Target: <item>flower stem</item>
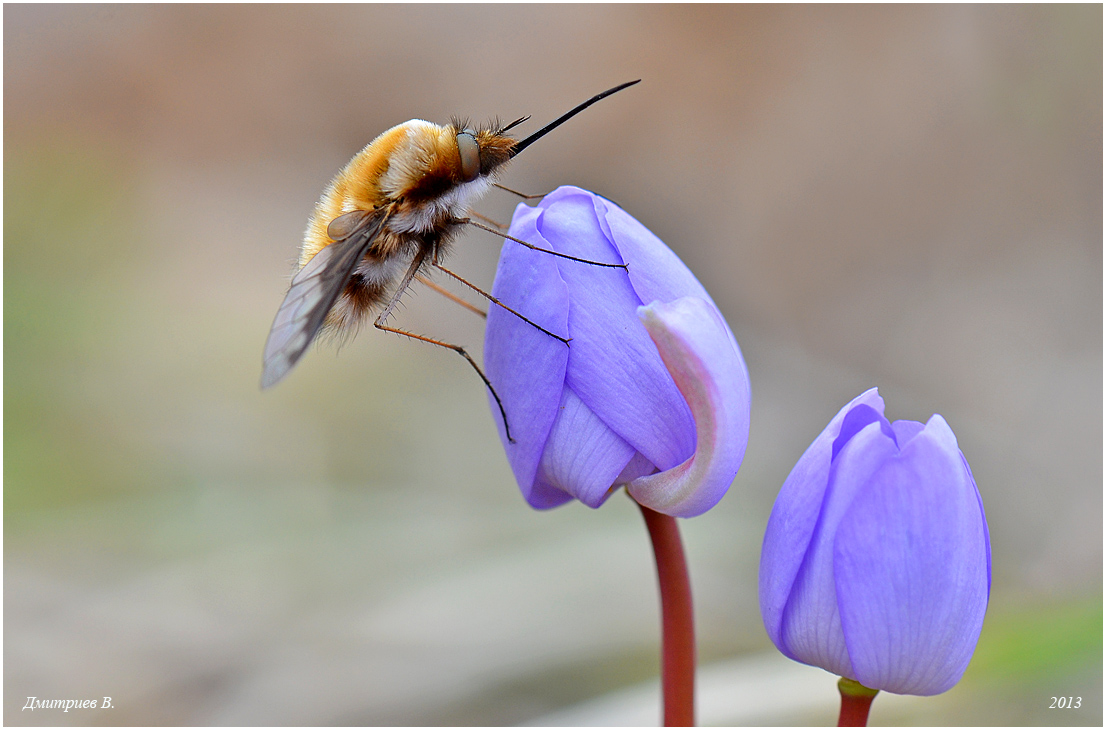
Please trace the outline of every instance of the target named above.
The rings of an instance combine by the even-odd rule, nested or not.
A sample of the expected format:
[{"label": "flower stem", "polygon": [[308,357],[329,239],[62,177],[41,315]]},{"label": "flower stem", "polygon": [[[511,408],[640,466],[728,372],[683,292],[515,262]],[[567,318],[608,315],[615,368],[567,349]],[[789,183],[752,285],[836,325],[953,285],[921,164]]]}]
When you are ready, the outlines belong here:
[{"label": "flower stem", "polygon": [[664,727],[689,727],[694,725],[694,688],[696,653],[692,600],[689,577],[676,519],[639,504],[649,532],[656,558],[662,615],[662,675]]},{"label": "flower stem", "polygon": [[838,688],[841,695],[841,707],[838,724],[839,727],[863,727],[867,725],[869,710],[872,702],[878,691],[867,687],[851,679],[841,678],[838,683]]}]

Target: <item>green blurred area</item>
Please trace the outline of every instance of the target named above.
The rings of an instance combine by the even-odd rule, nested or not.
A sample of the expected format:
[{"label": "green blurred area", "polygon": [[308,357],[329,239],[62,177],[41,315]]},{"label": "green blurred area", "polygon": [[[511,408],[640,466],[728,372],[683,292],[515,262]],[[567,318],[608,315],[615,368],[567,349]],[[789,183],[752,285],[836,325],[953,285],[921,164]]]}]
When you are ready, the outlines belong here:
[{"label": "green blurred area", "polygon": [[29,512],[119,496],[151,484],[172,483],[172,469],[131,440],[117,410],[100,398],[102,382],[128,353],[119,350],[118,334],[134,324],[134,278],[140,275],[139,259],[150,254],[141,248],[132,164],[124,155],[112,155],[104,144],[67,144],[45,138],[32,145],[9,145],[5,154],[4,218],[5,462],[5,526],[16,533]]},{"label": "green blurred area", "polygon": [[981,641],[966,677],[966,681],[995,684],[1004,682],[1033,683],[1052,682],[1056,692],[1071,692],[1055,685],[1071,668],[1096,667],[1101,670],[1102,654],[1103,610],[1102,599],[1099,595],[1063,603],[1025,606],[1009,605],[997,608],[988,615]]},{"label": "green blurred area", "polygon": [[[69,141],[40,137],[29,143],[9,145],[5,160],[5,479],[4,504],[8,539],[20,540],[25,521],[37,515],[49,520],[49,511],[193,488],[196,484],[229,478],[246,483],[267,483],[275,476],[288,479],[287,462],[295,462],[295,450],[283,452],[285,463],[273,464],[267,457],[273,447],[260,444],[260,453],[226,444],[222,460],[197,460],[187,444],[160,429],[182,426],[203,431],[227,424],[187,423],[197,392],[208,398],[254,399],[260,396],[252,382],[244,395],[236,376],[254,380],[254,342],[238,337],[240,312],[190,307],[174,299],[180,285],[171,260],[161,261],[159,222],[141,208],[143,199],[133,161],[103,140]],[[351,398],[323,400],[292,391],[277,409],[308,425],[325,429],[328,477],[336,484],[370,484],[394,478],[411,446],[384,424],[402,417],[403,392],[377,393],[365,388]],[[431,391],[436,387],[416,365],[383,362],[384,372],[407,373],[410,387]],[[188,284],[201,298],[214,283],[199,279]],[[377,452],[360,449],[366,432],[373,432]],[[216,259],[210,262],[213,272],[222,264]],[[185,438],[205,438],[193,430]]]}]

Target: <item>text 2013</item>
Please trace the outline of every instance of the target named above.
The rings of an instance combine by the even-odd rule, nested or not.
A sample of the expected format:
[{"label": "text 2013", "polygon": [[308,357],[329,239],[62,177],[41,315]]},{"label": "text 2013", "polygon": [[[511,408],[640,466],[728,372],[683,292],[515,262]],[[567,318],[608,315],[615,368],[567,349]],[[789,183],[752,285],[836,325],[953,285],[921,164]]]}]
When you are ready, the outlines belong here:
[{"label": "text 2013", "polygon": [[1080,709],[1082,697],[1052,697],[1052,704],[1050,705],[1050,709]]}]

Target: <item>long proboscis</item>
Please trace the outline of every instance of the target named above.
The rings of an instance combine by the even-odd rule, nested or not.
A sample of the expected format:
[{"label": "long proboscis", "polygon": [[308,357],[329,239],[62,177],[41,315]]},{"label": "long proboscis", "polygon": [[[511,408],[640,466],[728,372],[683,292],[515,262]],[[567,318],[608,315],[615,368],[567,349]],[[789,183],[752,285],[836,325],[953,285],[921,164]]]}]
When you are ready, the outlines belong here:
[{"label": "long proboscis", "polygon": [[595,103],[617,92],[640,82],[640,79],[618,85],[599,94],[582,103],[544,127],[516,143],[509,154],[512,158],[535,141]]}]

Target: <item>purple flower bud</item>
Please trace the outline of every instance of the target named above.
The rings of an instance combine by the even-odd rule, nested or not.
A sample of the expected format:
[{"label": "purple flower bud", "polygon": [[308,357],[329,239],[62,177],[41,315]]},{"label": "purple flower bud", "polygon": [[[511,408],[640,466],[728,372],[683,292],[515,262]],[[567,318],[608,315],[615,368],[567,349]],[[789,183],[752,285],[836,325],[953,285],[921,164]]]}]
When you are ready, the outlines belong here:
[{"label": "purple flower bud", "polygon": [[511,240],[505,241],[493,289],[494,296],[549,331],[571,339],[569,347],[498,307],[489,308],[484,353],[486,373],[503,401],[515,443],[508,442],[497,406],[489,399],[509,461],[524,497],[536,509],[550,508],[575,498],[594,508],[599,506],[622,484],[637,501],[659,512],[684,517],[701,514],[716,504],[726,492],[740,466],[748,438],[750,398],[748,374],[735,338],[702,285],[662,241],[613,203],[576,187],[562,187],[546,196],[536,207],[517,206],[509,234],[533,245],[590,261],[629,265],[627,269],[596,266],[529,249]]},{"label": "purple flower bud", "polygon": [[991,567],[989,535],[982,502],[969,467],[947,422],[936,414],[926,424],[910,421],[888,422],[878,391],[872,388],[844,407],[801,457],[781,489],[769,519],[760,562],[760,605],[767,633],[780,651],[794,660],[814,665],[872,688],[903,694],[928,695],[942,693],[957,683],[967,667],[978,640],[990,593]]}]

